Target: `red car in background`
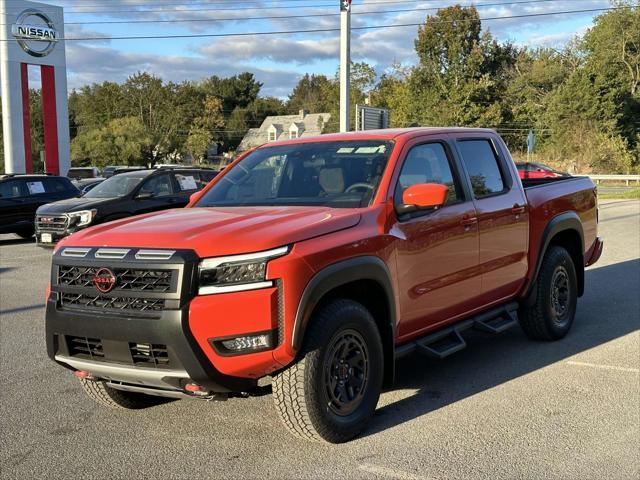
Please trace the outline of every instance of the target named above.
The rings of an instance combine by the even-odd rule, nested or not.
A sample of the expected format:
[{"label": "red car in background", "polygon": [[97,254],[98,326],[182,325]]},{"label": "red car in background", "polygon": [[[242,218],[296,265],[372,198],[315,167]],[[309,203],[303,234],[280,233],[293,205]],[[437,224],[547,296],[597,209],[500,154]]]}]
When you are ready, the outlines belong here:
[{"label": "red car in background", "polygon": [[529,179],[552,178],[567,176],[566,174],[555,170],[550,167],[540,164],[528,162],[516,162],[518,173],[521,179]]}]

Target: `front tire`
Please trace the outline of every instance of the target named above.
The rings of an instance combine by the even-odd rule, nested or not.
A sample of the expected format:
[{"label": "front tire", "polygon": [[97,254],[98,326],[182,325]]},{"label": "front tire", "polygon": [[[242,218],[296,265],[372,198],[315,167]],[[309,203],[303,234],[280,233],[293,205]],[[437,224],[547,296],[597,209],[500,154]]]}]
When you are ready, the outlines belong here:
[{"label": "front tire", "polygon": [[574,321],[577,303],[577,278],[575,266],[571,257],[567,250],[558,246],[552,246],[545,255],[536,282],[534,294],[536,299],[531,306],[521,306],[519,313],[521,326],[527,336],[533,339],[550,341],[562,339],[569,331]]},{"label": "front tire", "polygon": [[161,398],[134,392],[121,391],[108,386],[103,382],[83,379],[79,379],[84,390],[88,397],[103,406],[115,409],[141,409],[157,405],[163,401]]},{"label": "front tire", "polygon": [[382,386],[384,363],[382,343],[376,323],[369,311],[358,302],[342,299],[329,303],[313,315],[306,336],[300,360],[274,378],[273,385],[275,405],[287,429],[296,436],[310,440],[340,443],[350,440],[364,429],[374,413]]}]

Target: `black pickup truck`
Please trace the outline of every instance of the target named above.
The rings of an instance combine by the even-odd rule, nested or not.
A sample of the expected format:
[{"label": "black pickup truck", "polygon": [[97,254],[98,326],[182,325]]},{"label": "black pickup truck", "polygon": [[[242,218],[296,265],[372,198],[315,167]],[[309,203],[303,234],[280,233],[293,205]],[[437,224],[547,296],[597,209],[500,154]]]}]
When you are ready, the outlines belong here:
[{"label": "black pickup truck", "polygon": [[38,245],[45,247],[53,246],[61,239],[86,227],[132,216],[172,208],[181,208],[188,204],[190,195],[204,187],[218,173],[212,170],[192,168],[176,169],[161,168],[135,171],[115,175],[104,181],[80,198],[73,198],[44,205],[37,210],[35,224]]}]

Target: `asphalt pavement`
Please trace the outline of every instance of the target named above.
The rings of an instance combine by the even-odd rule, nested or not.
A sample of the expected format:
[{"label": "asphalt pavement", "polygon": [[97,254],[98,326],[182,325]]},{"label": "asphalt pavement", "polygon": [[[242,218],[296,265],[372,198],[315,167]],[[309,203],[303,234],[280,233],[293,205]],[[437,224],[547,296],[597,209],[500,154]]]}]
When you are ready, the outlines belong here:
[{"label": "asphalt pavement", "polygon": [[586,294],[580,299],[574,328],[564,340],[553,343],[530,342],[517,327],[497,337],[475,334],[466,349],[440,362],[414,355],[399,362],[396,387],[383,393],[370,428],[353,442],[335,446],[307,442],[291,437],[280,424],[269,395],[223,402],[175,401],[141,411],[114,411],[102,408],[85,397],[72,375],[49,360],[45,353],[43,306],[51,253],[10,235],[0,235],[0,475],[1,479],[136,478],[278,478],[442,479],[446,478],[529,479],[640,479],[640,201],[605,201],[600,206],[600,233],[606,240],[603,258],[586,273]]}]

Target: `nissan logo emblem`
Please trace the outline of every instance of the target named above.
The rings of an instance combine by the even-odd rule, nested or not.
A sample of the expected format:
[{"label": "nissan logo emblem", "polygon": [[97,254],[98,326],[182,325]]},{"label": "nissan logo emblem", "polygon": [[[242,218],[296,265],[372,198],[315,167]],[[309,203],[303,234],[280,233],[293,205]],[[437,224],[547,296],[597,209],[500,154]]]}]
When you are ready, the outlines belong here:
[{"label": "nissan logo emblem", "polygon": [[[12,34],[16,39],[18,43],[25,52],[36,57],[45,57],[52,51],[58,41],[58,33],[53,22],[47,15],[40,11],[33,9],[27,9],[18,16],[16,22],[11,28]],[[29,23],[30,19],[35,19],[37,23]],[[36,48],[37,45],[44,46],[44,48]]]},{"label": "nissan logo emblem", "polygon": [[117,282],[117,278],[114,273],[110,269],[106,268],[100,268],[93,277],[93,283],[97,290],[102,293],[107,293],[114,289]]}]

